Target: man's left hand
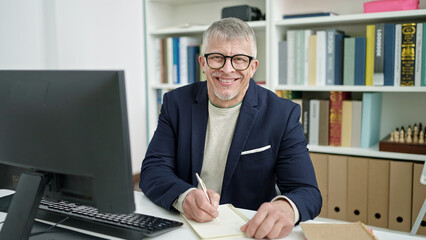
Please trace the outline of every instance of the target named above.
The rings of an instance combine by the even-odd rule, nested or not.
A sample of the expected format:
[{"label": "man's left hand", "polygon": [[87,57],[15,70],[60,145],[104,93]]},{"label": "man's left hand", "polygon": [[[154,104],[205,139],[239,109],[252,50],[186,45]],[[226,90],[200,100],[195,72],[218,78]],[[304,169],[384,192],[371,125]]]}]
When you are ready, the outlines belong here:
[{"label": "man's left hand", "polygon": [[295,223],[294,220],[295,220],[294,211],[290,204],[284,199],[271,202],[267,202],[262,204],[255,215],[251,220],[241,227],[241,231],[245,232],[248,237],[252,237],[258,239],[267,238],[271,239],[276,238],[282,238],[286,236],[291,233]]}]

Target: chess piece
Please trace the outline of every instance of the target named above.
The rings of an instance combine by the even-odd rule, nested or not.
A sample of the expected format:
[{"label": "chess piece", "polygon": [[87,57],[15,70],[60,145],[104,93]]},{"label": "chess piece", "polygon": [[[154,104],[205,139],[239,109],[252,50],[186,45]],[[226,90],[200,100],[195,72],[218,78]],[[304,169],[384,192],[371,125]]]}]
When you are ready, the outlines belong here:
[{"label": "chess piece", "polygon": [[394,140],[397,144],[399,141],[399,130],[397,127],[396,130],[394,132]]},{"label": "chess piece", "polygon": [[419,144],[424,144],[425,142],[425,135],[423,131],[423,130],[420,131],[419,140]]},{"label": "chess piece", "polygon": [[412,143],[413,139],[412,138],[412,130],[410,124],[407,129],[407,132],[405,140],[406,143]]},{"label": "chess piece", "polygon": [[401,127],[401,129],[399,133],[400,136],[399,141],[401,143],[405,143],[405,132],[403,127]]},{"label": "chess piece", "polygon": [[389,141],[392,142],[396,141],[394,139],[394,132],[391,132],[390,135]]},{"label": "chess piece", "polygon": [[414,126],[413,141],[414,144],[418,144],[419,138],[419,129],[416,123]]}]

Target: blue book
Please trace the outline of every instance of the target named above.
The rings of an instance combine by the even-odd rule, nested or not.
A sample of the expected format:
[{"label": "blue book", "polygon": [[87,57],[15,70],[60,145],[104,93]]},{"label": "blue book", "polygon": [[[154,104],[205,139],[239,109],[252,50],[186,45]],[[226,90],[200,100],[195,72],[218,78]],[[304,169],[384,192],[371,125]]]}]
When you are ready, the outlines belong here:
[{"label": "blue book", "polygon": [[180,82],[180,66],[179,61],[180,57],[179,50],[179,37],[173,37],[173,70],[172,68],[173,74],[173,83],[175,84],[179,84]]},{"label": "blue book", "polygon": [[366,52],[366,37],[356,37],[355,40],[355,69],[354,84],[360,86],[364,86],[365,84],[365,72]]},{"label": "blue book", "polygon": [[393,86],[394,84],[394,74],[395,68],[394,70],[395,60],[395,24],[391,23],[387,23],[384,27],[384,86]]},{"label": "blue book", "polygon": [[369,148],[377,144],[380,140],[381,104],[382,100],[382,96],[381,92],[377,93],[365,92],[367,93],[363,93],[362,102],[362,109],[361,132],[361,148]]},{"label": "blue book", "polygon": [[283,15],[283,19],[303,18],[312,17],[332,16],[336,16],[337,14],[333,12],[314,12],[312,13],[307,13],[297,14]]},{"label": "blue book", "polygon": [[200,47],[198,46],[189,46],[187,47],[187,51],[188,75],[188,83],[192,83],[200,81],[199,80],[199,75],[200,77],[199,70],[199,64],[198,59]]},{"label": "blue book", "polygon": [[326,85],[343,85],[343,63],[342,65],[343,59],[343,46],[344,32],[334,29],[327,29],[326,32]]}]

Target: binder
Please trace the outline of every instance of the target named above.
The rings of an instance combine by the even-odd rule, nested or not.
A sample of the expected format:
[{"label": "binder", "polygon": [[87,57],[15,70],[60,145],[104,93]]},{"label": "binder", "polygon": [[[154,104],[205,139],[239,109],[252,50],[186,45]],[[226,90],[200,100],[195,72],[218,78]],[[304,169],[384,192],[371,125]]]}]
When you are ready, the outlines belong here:
[{"label": "binder", "polygon": [[329,184],[328,193],[328,217],[333,219],[346,220],[347,218],[347,157],[339,155],[329,155],[328,160],[328,186]]},{"label": "binder", "polygon": [[327,154],[310,153],[310,155],[314,168],[318,186],[322,196],[322,208],[320,213],[319,216],[327,218],[328,208],[328,175],[328,154]]},{"label": "binder", "polygon": [[389,229],[409,232],[411,228],[412,185],[412,176],[413,164],[412,162],[396,161],[390,161],[390,173],[389,208]]},{"label": "binder", "polygon": [[388,228],[389,216],[389,184],[390,164],[390,160],[385,160],[369,159],[368,174],[368,199],[367,224],[370,225],[384,228]]},{"label": "binder", "polygon": [[[412,225],[413,225],[418,216],[420,210],[424,201],[425,201],[426,197],[426,185],[421,184],[420,181],[420,177],[422,173],[423,167],[424,164],[420,163],[414,163],[413,172],[413,197],[412,204],[413,202],[412,209]],[[423,223],[426,223],[426,215],[425,215],[418,229],[417,234],[422,235],[426,235],[426,225]]]},{"label": "binder", "polygon": [[347,168],[348,174],[347,205],[347,220],[353,222],[360,221],[366,224],[367,220],[367,208],[368,174],[368,158],[352,157],[348,157],[348,163]]}]

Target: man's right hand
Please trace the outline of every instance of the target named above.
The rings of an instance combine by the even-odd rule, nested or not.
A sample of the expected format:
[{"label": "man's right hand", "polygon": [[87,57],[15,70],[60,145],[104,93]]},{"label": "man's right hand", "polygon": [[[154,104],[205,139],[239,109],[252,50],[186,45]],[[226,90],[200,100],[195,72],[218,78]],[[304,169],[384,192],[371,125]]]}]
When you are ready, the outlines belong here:
[{"label": "man's right hand", "polygon": [[219,215],[217,208],[219,204],[220,196],[219,194],[212,190],[208,189],[207,192],[211,201],[211,204],[207,199],[205,193],[200,189],[195,189],[190,191],[183,202],[182,209],[183,207],[184,214],[188,219],[197,221],[198,222],[207,222],[212,220]]}]

